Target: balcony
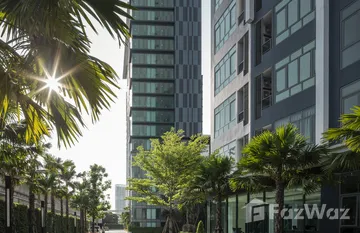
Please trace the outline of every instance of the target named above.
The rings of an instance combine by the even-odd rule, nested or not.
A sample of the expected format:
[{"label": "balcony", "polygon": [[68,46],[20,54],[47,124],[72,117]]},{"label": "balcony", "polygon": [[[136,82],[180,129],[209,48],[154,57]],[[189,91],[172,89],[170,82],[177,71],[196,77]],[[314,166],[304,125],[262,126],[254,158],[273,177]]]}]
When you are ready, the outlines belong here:
[{"label": "balcony", "polygon": [[243,11],[238,18],[238,25],[243,24],[244,26],[245,22],[245,12]]},{"label": "balcony", "polygon": [[262,45],[262,53],[263,55],[269,51],[271,50],[272,46],[272,40],[271,36],[265,35],[264,34],[264,38],[265,42]]},{"label": "balcony", "polygon": [[244,67],[244,61],[240,62],[240,64],[238,66],[238,73],[236,74],[239,74],[243,71]]},{"label": "balcony", "polygon": [[238,123],[242,122],[243,120],[244,122],[244,111],[243,111],[239,113],[238,116]]}]

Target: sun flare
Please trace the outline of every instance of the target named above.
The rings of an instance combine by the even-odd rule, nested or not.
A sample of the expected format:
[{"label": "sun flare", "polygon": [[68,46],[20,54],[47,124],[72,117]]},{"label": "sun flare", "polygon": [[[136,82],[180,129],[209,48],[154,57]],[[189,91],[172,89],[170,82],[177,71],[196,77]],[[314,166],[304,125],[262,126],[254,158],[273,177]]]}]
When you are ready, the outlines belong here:
[{"label": "sun flare", "polygon": [[48,77],[46,81],[46,84],[49,89],[50,87],[50,90],[55,91],[57,91],[60,86],[59,80],[54,77]]}]

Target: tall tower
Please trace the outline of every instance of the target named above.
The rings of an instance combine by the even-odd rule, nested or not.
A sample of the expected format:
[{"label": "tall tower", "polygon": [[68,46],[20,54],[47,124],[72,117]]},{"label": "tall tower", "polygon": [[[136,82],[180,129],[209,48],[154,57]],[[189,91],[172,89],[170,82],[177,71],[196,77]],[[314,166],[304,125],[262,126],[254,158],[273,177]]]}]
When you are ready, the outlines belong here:
[{"label": "tall tower", "polygon": [[[202,87],[201,64],[201,1],[165,0],[132,0],[131,4],[138,9],[132,12],[134,19],[130,22],[132,37],[125,52],[124,79],[128,80],[129,90],[127,100],[128,105],[127,110],[128,135],[127,172],[127,177],[143,177],[143,173],[138,167],[132,167],[131,161],[136,154],[136,148],[141,145],[146,149],[150,149],[150,139],[159,137],[173,127],[184,130],[187,137],[202,132]],[[141,227],[160,227],[164,221],[161,218],[161,207],[146,205],[142,203],[131,202],[131,218],[133,223]],[[134,195],[130,191],[127,195]]]}]

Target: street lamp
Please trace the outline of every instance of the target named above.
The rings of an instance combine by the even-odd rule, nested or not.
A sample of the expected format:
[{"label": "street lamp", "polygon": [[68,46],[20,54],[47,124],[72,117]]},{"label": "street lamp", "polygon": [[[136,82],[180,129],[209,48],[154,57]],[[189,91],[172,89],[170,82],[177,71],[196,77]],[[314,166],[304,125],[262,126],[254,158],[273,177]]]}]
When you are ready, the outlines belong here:
[{"label": "street lamp", "polygon": [[41,232],[44,233],[45,233],[45,201],[41,201]]},{"label": "street lamp", "polygon": [[11,180],[10,176],[5,176],[5,194],[6,206],[5,210],[6,222],[6,233],[10,233],[12,232],[11,225],[11,205],[12,205],[11,200]]}]

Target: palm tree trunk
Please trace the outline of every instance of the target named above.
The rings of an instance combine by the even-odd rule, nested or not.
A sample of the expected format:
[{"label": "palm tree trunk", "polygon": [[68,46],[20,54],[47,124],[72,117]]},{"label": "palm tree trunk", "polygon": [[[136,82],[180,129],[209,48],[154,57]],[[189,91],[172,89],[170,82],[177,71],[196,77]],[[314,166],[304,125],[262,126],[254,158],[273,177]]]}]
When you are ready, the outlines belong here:
[{"label": "palm tree trunk", "polygon": [[65,203],[66,207],[65,205],[66,209],[66,233],[70,233],[69,230],[69,198],[70,197],[66,196],[66,205]]},{"label": "palm tree trunk", "polygon": [[35,227],[35,209],[35,195],[31,186],[29,189],[29,221],[29,233],[34,233]]},{"label": "palm tree trunk", "polygon": [[278,179],[276,182],[276,191],[275,200],[277,205],[278,203],[278,213],[276,213],[275,218],[275,233],[282,233],[283,231],[283,219],[281,213],[284,207],[284,191],[285,187],[283,181],[282,183],[281,179]]},{"label": "palm tree trunk", "polygon": [[84,210],[80,209],[80,233],[84,233],[84,229],[83,231],[84,226],[83,217],[84,219],[83,215],[83,211]]},{"label": "palm tree trunk", "polygon": [[46,222],[47,224],[47,217],[48,201],[48,193],[46,192],[42,193],[44,194],[44,212],[45,228],[45,232],[47,232],[47,227],[45,226],[47,226]]},{"label": "palm tree trunk", "polygon": [[84,226],[84,232],[86,233],[88,231],[87,227],[88,229],[87,221],[87,217],[86,208],[84,211],[84,224],[85,228]]},{"label": "palm tree trunk", "polygon": [[[63,211],[63,199],[61,196],[60,201],[60,212],[61,218],[60,223],[61,221],[61,226],[64,226],[64,222],[63,215],[64,214]],[[64,228],[62,228],[60,232],[63,233],[64,232]]]},{"label": "palm tree trunk", "polygon": [[12,231],[15,232],[16,232],[15,218],[14,209],[15,209],[14,202],[15,185],[15,182],[12,181],[13,186],[12,184],[10,191],[10,197],[11,209],[12,217],[11,215],[12,224],[11,222],[12,227]]},{"label": "palm tree trunk", "polygon": [[95,225],[94,227],[95,221],[95,216],[92,216],[92,233],[95,233]]},{"label": "palm tree trunk", "polygon": [[222,224],[221,225],[222,212],[222,208],[221,203],[222,205],[222,196],[219,194],[218,193],[217,200],[217,206],[216,219],[216,223],[215,232],[218,233],[223,233]]},{"label": "palm tree trunk", "polygon": [[51,211],[52,215],[51,224],[52,233],[55,233],[55,196],[53,190],[51,193]]}]

